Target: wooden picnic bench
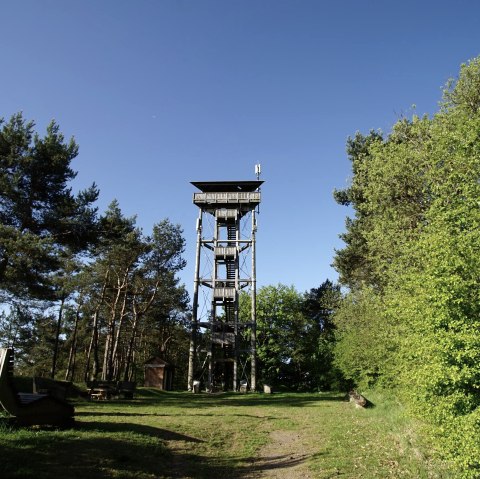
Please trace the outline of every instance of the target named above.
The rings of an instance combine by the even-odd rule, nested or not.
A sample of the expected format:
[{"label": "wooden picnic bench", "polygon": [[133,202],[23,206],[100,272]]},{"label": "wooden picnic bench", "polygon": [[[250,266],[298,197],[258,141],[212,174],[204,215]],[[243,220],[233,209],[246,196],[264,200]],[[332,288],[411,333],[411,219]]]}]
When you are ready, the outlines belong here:
[{"label": "wooden picnic bench", "polygon": [[118,381],[117,386],[118,394],[120,395],[125,399],[133,399],[136,388],[136,382],[128,381]]},{"label": "wooden picnic bench", "polygon": [[19,425],[42,425],[69,426],[73,424],[74,420],[74,407],[66,401],[47,394],[17,392],[13,383],[13,370],[14,356],[12,348],[0,348],[0,404],[7,413],[14,417],[14,422]]},{"label": "wooden picnic bench", "polygon": [[95,380],[87,382],[87,390],[89,398],[93,400],[105,400],[109,399],[113,396],[117,396],[117,389],[115,383],[111,381],[100,381]]},{"label": "wooden picnic bench", "polygon": [[129,381],[121,381],[117,382],[111,381],[94,380],[87,382],[87,391],[90,399],[95,400],[105,400],[110,399],[113,397],[122,397],[126,399],[132,399],[136,388],[136,383]]}]

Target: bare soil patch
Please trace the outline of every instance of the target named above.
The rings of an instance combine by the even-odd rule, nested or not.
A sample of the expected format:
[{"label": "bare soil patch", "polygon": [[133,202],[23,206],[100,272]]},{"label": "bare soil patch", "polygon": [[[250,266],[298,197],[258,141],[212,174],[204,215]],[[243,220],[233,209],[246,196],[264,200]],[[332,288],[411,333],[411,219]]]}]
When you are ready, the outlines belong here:
[{"label": "bare soil patch", "polygon": [[249,479],[298,479],[303,478],[307,479],[312,477],[307,466],[307,462],[312,452],[302,436],[298,431],[273,431],[270,436],[270,442],[259,451],[258,456],[252,465],[251,473],[246,476]]}]

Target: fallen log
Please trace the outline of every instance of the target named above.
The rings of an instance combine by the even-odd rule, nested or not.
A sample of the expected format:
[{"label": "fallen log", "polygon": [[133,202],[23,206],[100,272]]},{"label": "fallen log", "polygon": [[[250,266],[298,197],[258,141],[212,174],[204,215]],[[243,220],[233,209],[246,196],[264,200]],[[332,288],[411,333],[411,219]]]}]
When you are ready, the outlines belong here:
[{"label": "fallen log", "polygon": [[352,390],[348,393],[350,402],[354,402],[356,406],[356,407],[360,407],[364,408],[368,405],[368,400],[363,396],[356,391]]}]

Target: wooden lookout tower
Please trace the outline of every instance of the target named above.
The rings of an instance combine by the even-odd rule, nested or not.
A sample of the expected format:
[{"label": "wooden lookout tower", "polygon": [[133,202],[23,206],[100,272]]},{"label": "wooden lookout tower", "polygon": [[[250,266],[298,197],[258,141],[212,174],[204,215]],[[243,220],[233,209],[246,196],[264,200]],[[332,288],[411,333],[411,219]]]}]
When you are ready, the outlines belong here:
[{"label": "wooden lookout tower", "polygon": [[[193,203],[199,207],[199,215],[197,221],[197,237],[191,336],[188,371],[188,389],[192,391],[194,382],[199,380],[208,391],[223,390],[256,389],[256,257],[255,238],[257,226],[256,215],[260,202],[260,187],[263,182],[258,179],[260,169],[257,165],[257,181],[235,181],[191,182],[200,191],[193,194]],[[242,296],[242,304],[251,303],[240,311],[240,300]]]}]

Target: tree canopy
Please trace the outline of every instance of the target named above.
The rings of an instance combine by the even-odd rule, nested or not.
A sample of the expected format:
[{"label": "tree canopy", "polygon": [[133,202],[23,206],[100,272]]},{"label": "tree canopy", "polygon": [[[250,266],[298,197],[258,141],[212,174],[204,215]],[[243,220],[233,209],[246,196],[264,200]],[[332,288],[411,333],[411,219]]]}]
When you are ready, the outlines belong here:
[{"label": "tree canopy", "polygon": [[94,205],[99,193],[95,185],[74,195],[68,183],[77,175],[71,168],[71,163],[78,153],[78,147],[73,138],[67,143],[53,120],[47,128],[46,136],[42,139],[34,130],[34,122],[27,122],[20,113],[12,116],[8,122],[0,120],[0,216],[0,289],[4,294],[11,294],[19,297],[52,298],[54,289],[51,275],[62,268],[63,252],[68,249],[70,254],[79,253],[96,239],[96,209]]},{"label": "tree canopy", "polygon": [[[257,349],[259,381],[277,387],[293,390],[325,390],[339,386],[340,376],[337,370],[332,366],[334,337],[333,312],[340,299],[340,288],[327,279],[320,286],[302,294],[293,287],[282,284],[263,286],[257,291]],[[241,304],[241,312],[249,318],[251,302],[244,298]]]},{"label": "tree canopy", "polygon": [[400,119],[387,136],[374,133],[364,136],[358,134],[347,143],[353,171],[352,186],[335,194],[337,202],[353,206],[356,217],[347,220],[344,248],[336,253],[334,262],[342,282],[350,291],[336,313],[337,339],[335,362],[345,375],[361,386],[388,385],[395,388],[412,411],[428,421],[445,454],[457,464],[459,477],[480,477],[480,447],[477,439],[480,433],[480,369],[479,310],[480,184],[480,58],[461,66],[459,78],[446,86],[440,111],[431,117]]}]

